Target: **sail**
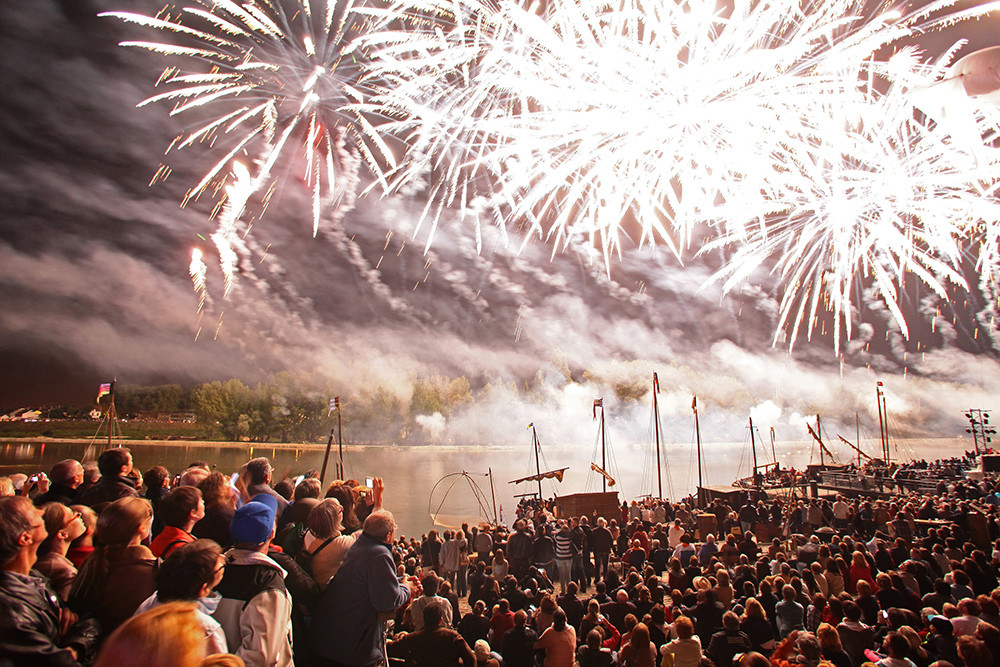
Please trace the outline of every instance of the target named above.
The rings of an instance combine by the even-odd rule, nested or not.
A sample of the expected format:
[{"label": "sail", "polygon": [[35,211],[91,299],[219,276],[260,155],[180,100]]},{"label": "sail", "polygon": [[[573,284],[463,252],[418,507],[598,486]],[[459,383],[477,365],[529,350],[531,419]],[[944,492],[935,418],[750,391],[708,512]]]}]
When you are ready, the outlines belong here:
[{"label": "sail", "polygon": [[569,467],[565,467],[560,469],[545,472],[511,481],[509,483],[514,484],[526,482],[540,481],[546,479],[555,479],[560,482],[562,482],[564,473]]},{"label": "sail", "polygon": [[614,478],[607,472],[595,463],[591,463],[591,469],[601,475],[607,480],[608,486],[614,486],[616,482]]}]

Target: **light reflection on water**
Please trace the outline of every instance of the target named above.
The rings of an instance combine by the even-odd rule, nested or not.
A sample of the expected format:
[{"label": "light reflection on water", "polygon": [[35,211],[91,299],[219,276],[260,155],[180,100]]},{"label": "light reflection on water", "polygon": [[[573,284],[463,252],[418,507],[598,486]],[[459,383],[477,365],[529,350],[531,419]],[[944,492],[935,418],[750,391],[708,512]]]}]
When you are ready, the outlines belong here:
[{"label": "light reflection on water", "polygon": [[[534,473],[534,457],[529,443],[524,448],[471,446],[465,447],[409,446],[345,447],[345,465],[348,475],[363,482],[365,477],[382,476],[386,483],[386,507],[394,512],[403,534],[416,535],[432,528],[429,506],[449,515],[480,515],[472,488],[463,479],[445,494],[451,482],[440,484],[433,499],[429,497],[436,482],[447,474],[464,471],[478,474],[475,478],[488,502],[486,515],[492,514],[490,481],[486,474],[492,467],[496,503],[509,524],[517,501],[514,494],[535,492],[535,482],[513,486],[507,482]],[[192,462],[204,459],[228,475],[254,455],[271,458],[276,476],[293,476],[322,465],[324,446],[309,446],[160,442],[128,442],[139,470],[163,464],[175,475]],[[46,472],[53,463],[66,458],[94,460],[107,445],[81,442],[0,442],[0,474]],[[562,483],[545,480],[541,489],[546,496],[601,490],[601,479],[590,470],[591,446],[552,445],[544,447],[543,470],[570,466]],[[615,445],[608,471],[617,479],[620,497],[629,499],[656,492],[655,460],[652,445]],[[749,443],[706,443],[703,448],[705,484],[724,484],[750,475],[751,459]],[[697,481],[695,446],[687,443],[667,443],[661,455],[666,467],[662,480],[664,495],[676,499],[694,491]],[[912,439],[898,442],[893,455],[905,460],[915,458],[934,459],[961,455],[972,443],[963,439]],[[803,467],[819,460],[819,449],[804,441],[777,442],[774,449],[783,467]],[[770,444],[758,446],[758,463],[772,461]],[[828,442],[828,446],[845,462],[851,453],[845,446]],[[328,466],[327,480],[334,478],[336,449]],[[874,455],[879,443],[865,443],[863,447]]]}]

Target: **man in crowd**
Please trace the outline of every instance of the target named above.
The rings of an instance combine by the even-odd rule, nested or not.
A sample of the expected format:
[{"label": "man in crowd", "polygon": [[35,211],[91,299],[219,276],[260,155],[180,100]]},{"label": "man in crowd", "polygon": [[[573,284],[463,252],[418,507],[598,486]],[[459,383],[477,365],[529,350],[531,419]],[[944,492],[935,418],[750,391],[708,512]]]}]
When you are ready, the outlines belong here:
[{"label": "man in crowd", "polygon": [[102,477],[96,484],[80,494],[77,503],[92,507],[109,503],[124,497],[138,497],[138,492],[133,479],[129,476],[133,468],[133,460],[130,450],[120,447],[106,450],[99,456],[97,464]]},{"label": "man in crowd", "polygon": [[421,609],[422,618],[421,629],[414,632],[405,634],[387,645],[390,655],[404,659],[407,666],[418,667],[449,667],[461,664],[467,667],[472,667],[476,665],[475,655],[466,642],[458,632],[444,625],[444,612],[448,605],[435,598]]},{"label": "man in crowd", "polygon": [[47,536],[41,510],[34,507],[28,498],[18,496],[0,497],[0,616],[0,652],[4,663],[13,666],[45,666],[70,667],[88,663],[97,642],[98,626],[95,620],[82,620],[62,605],[46,579],[31,570],[37,559],[38,547]]},{"label": "man in crowd", "polygon": [[50,485],[47,491],[34,497],[34,504],[40,507],[47,503],[58,502],[68,506],[74,504],[79,494],[78,489],[83,482],[84,476],[83,466],[76,459],[66,459],[54,464],[49,473]]},{"label": "man in crowd", "polygon": [[267,553],[275,530],[275,510],[273,505],[255,500],[247,503],[235,512],[230,531],[234,547],[228,552],[224,575],[216,590],[223,597],[214,616],[223,628],[231,652],[243,659],[247,667],[288,667],[292,666],[292,599],[284,583],[285,572]]},{"label": "man in crowd", "polygon": [[410,600],[411,590],[398,580],[390,548],[394,540],[396,527],[393,515],[385,510],[378,510],[369,515],[365,520],[362,534],[348,552],[340,569],[325,591],[312,620],[312,627],[327,629],[323,632],[313,632],[311,636],[312,647],[328,667],[367,667],[380,663],[383,658],[383,636],[381,615],[390,615]]},{"label": "man in crowd", "polygon": [[441,582],[434,572],[430,572],[421,579],[423,594],[412,601],[409,608],[409,612],[414,630],[422,630],[424,625],[423,611],[429,604],[443,604],[442,610],[438,613],[442,615],[441,624],[445,627],[451,627],[453,619],[453,610],[448,600],[437,594]]},{"label": "man in crowd", "polygon": [[252,459],[245,465],[249,477],[247,490],[249,496],[253,497],[263,493],[272,496],[277,502],[277,516],[281,516],[288,504],[287,500],[279,495],[272,487],[273,469],[269,460],[263,457]]}]

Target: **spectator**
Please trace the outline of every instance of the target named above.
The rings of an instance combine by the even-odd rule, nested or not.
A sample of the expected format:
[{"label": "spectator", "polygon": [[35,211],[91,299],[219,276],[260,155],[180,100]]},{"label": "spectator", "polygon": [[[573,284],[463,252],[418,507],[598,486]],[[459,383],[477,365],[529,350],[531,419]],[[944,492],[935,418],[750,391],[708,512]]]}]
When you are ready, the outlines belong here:
[{"label": "spectator", "polygon": [[54,502],[69,506],[75,503],[84,478],[83,466],[76,459],[65,459],[53,465],[49,473],[50,486],[47,491],[38,495],[34,499],[35,505],[40,507],[46,504]]},{"label": "spectator", "polygon": [[382,660],[382,628],[379,614],[393,611],[407,604],[411,595],[410,589],[399,582],[389,546],[393,543],[396,526],[391,512],[382,510],[373,512],[365,521],[363,532],[346,556],[337,576],[325,590],[312,621],[313,627],[329,628],[327,632],[311,634],[311,645],[320,657],[351,667],[365,667]]},{"label": "spectator", "polygon": [[320,587],[325,589],[342,564],[347,553],[357,539],[357,534],[349,536],[342,534],[343,525],[342,521],[343,510],[336,498],[326,498],[321,501],[310,511],[306,521],[308,530],[302,540],[302,551],[309,556],[300,556],[300,565],[308,565],[308,571]]},{"label": "spectator", "polygon": [[197,488],[201,491],[205,507],[205,516],[197,522],[191,532],[196,538],[211,539],[224,548],[232,545],[231,526],[236,508],[237,500],[231,485],[230,479],[218,471],[211,473],[200,482]]},{"label": "spectator", "polygon": [[501,651],[504,667],[534,667],[534,645],[538,637],[536,632],[531,628],[527,626],[527,613],[523,610],[519,610],[514,614],[515,625],[503,635]]},{"label": "spectator", "polygon": [[156,558],[142,542],[148,538],[152,520],[152,508],[147,500],[134,496],[125,496],[107,505],[98,516],[95,538],[98,545],[93,553],[83,564],[74,580],[69,598],[70,606],[75,609],[92,611],[100,623],[103,632],[110,633],[135,613],[139,605],[155,591]]},{"label": "spectator", "polygon": [[21,496],[0,497],[0,581],[0,654],[13,667],[55,666],[68,667],[88,663],[97,641],[98,625],[94,620],[81,620],[61,603],[45,578],[32,574],[39,547],[47,535],[41,510],[34,507],[29,499]]},{"label": "spectator", "polygon": [[421,629],[404,635],[397,639],[388,643],[387,648],[390,655],[402,658],[408,667],[452,667],[460,664],[470,667],[476,666],[476,657],[468,645],[455,630],[445,627],[443,612],[448,605],[437,600],[433,600],[421,608]]},{"label": "spectator", "polygon": [[565,615],[561,610],[557,610],[554,617],[552,626],[543,632],[535,644],[535,649],[545,650],[545,656],[542,667],[572,667],[574,663],[576,644],[576,634],[574,628],[567,624]]},{"label": "spectator", "polygon": [[43,516],[48,534],[38,550],[38,560],[34,566],[37,571],[47,576],[51,585],[59,595],[61,600],[66,601],[73,581],[78,570],[66,556],[70,543],[87,531],[81,518],[81,514],[60,503],[53,502],[42,506]]},{"label": "spectator", "polygon": [[69,508],[80,515],[80,520],[86,530],[78,537],[71,542],[66,556],[78,570],[84,561],[94,550],[93,537],[96,532],[97,520],[97,515],[90,507],[83,505],[74,505]]},{"label": "spectator", "polygon": [[118,667],[122,665],[135,664],[140,655],[143,667],[199,667],[207,664],[206,659],[209,650],[204,631],[197,617],[195,604],[186,602],[173,602],[136,616],[126,622],[108,638],[99,655],[94,667]]},{"label": "spectator", "polygon": [[230,651],[245,661],[247,667],[286,667],[292,665],[292,629],[291,622],[292,600],[284,581],[285,571],[266,554],[275,532],[275,508],[266,502],[250,501],[235,512],[231,528],[233,547],[226,555],[226,564],[223,577],[217,587],[221,597],[215,617],[223,628]]},{"label": "spectator", "polygon": [[463,616],[457,627],[458,631],[469,646],[474,646],[477,640],[482,639],[487,639],[490,628],[490,621],[485,616],[486,607],[482,601],[476,601],[469,613]]},{"label": "spectator", "polygon": [[100,456],[97,463],[101,476],[97,483],[80,494],[76,502],[98,509],[105,504],[127,497],[138,497],[138,493],[134,479],[130,475],[133,470],[133,460],[130,450],[120,447],[105,450]]},{"label": "spectator", "polygon": [[675,619],[673,624],[677,637],[663,646],[659,652],[664,656],[668,654],[672,655],[674,667],[699,667],[702,657],[702,649],[699,637],[695,634],[693,622],[687,616],[680,616]]},{"label": "spectator", "polygon": [[641,622],[636,624],[631,633],[627,642],[623,644],[620,656],[620,661],[623,667],[655,667],[656,661],[656,649],[651,640],[647,626]]},{"label": "spectator", "polygon": [[262,493],[272,496],[277,502],[278,506],[277,515],[280,516],[288,506],[288,500],[280,495],[271,487],[273,471],[270,461],[264,457],[252,459],[246,464],[247,480],[247,495],[253,497]]},{"label": "spectator", "polygon": [[735,655],[753,650],[748,636],[740,630],[740,619],[733,611],[727,611],[723,616],[723,629],[713,634],[706,655],[718,666],[724,666],[731,665]]},{"label": "spectator", "polygon": [[226,562],[220,547],[211,540],[196,540],[173,549],[157,571],[157,591],[139,606],[137,615],[171,602],[190,602],[195,604],[195,614],[205,633],[208,654],[229,653],[227,641],[223,628],[212,616],[217,609],[222,597],[213,590],[222,580]]},{"label": "spectator", "polygon": [[451,627],[453,618],[452,608],[448,600],[437,595],[440,580],[434,572],[430,572],[421,579],[423,594],[412,601],[408,610],[413,629],[418,631],[423,629],[423,609],[430,604],[440,604],[441,608],[438,612],[441,616],[440,624],[444,627]]},{"label": "spectator", "polygon": [[164,525],[163,529],[151,543],[150,549],[155,556],[164,558],[170,554],[172,550],[184,544],[192,542],[196,539],[191,532],[196,524],[206,516],[206,507],[199,488],[190,486],[181,486],[169,491],[160,502],[160,518]]}]

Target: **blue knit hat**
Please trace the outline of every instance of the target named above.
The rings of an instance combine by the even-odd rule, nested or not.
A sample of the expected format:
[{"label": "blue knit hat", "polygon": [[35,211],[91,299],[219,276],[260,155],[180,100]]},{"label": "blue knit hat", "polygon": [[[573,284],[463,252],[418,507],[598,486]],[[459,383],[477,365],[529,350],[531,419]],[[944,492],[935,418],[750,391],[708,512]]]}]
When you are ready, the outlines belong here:
[{"label": "blue knit hat", "polygon": [[275,511],[266,503],[250,501],[236,511],[231,526],[231,534],[234,544],[249,544],[258,545],[266,542],[271,535],[275,524]]}]

